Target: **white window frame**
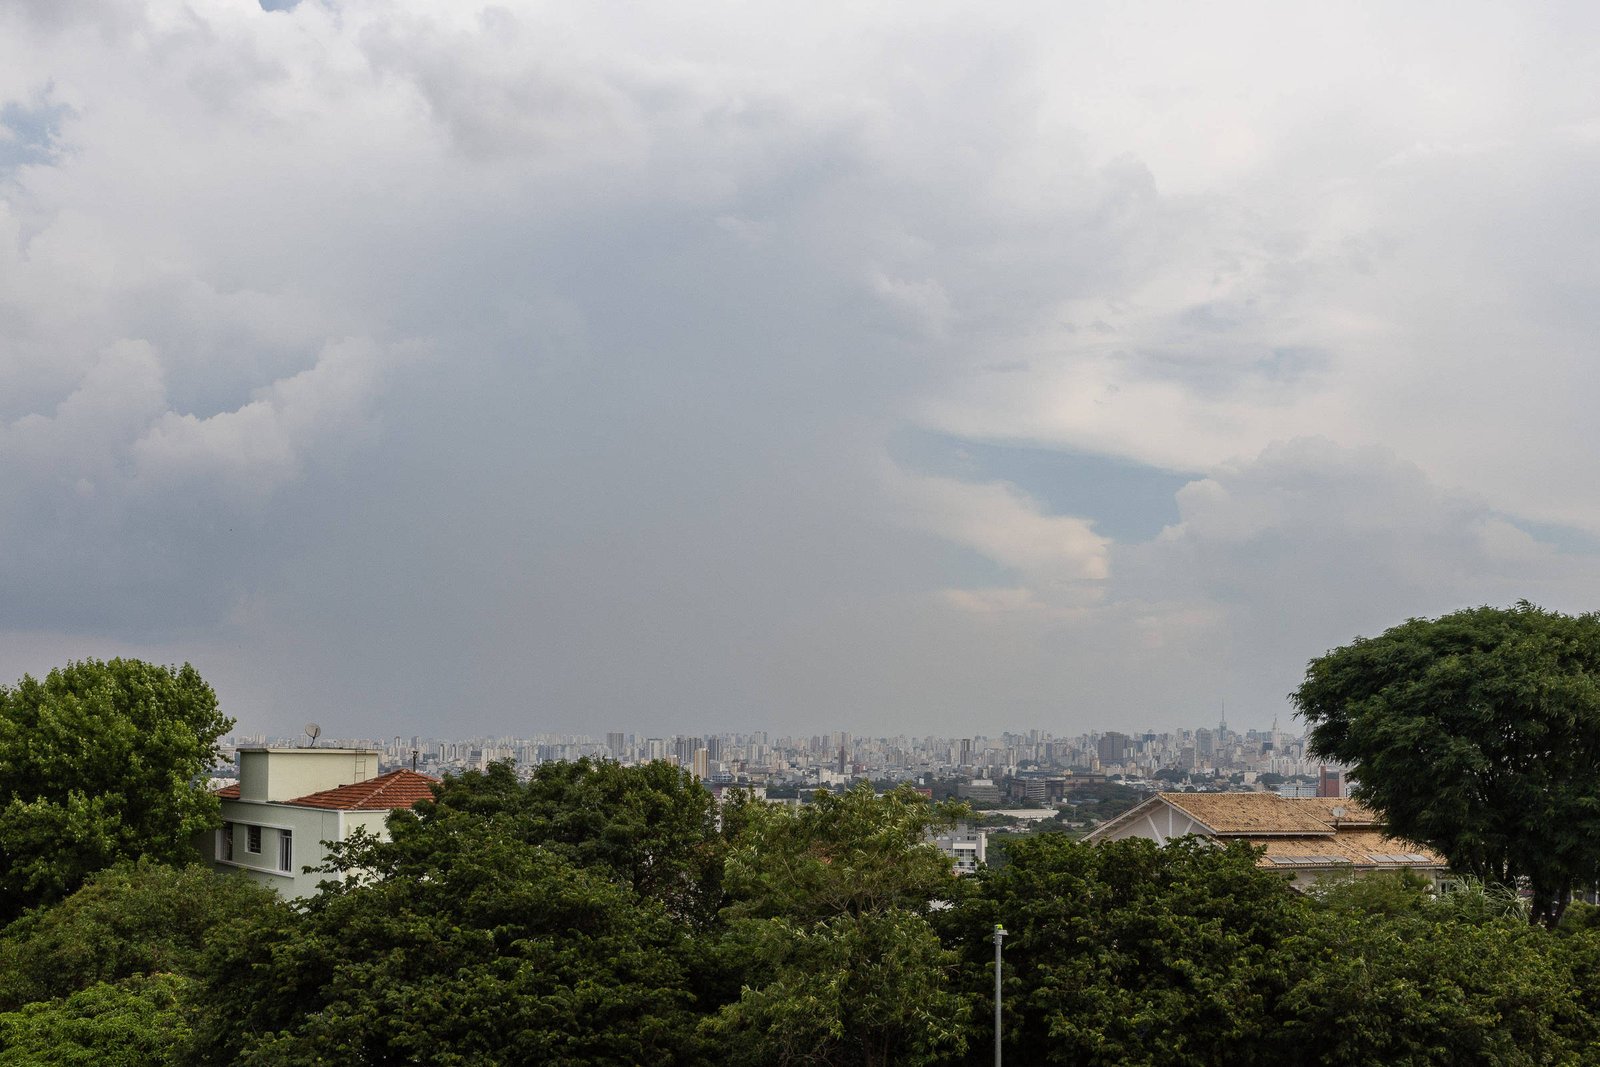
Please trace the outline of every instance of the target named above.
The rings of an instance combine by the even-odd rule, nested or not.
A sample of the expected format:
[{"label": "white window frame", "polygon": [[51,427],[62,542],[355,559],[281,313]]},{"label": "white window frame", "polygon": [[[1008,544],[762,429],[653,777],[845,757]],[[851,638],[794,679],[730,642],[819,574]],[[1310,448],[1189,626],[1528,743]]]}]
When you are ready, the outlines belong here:
[{"label": "white window frame", "polygon": [[279,870],[288,873],[293,873],[293,835],[291,829],[279,829]]}]

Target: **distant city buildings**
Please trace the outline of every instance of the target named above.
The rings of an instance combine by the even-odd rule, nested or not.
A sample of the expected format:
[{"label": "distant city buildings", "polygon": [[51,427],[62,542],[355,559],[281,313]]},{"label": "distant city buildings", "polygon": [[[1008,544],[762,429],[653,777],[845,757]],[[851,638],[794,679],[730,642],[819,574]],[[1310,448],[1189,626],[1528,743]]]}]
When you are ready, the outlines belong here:
[{"label": "distant city buildings", "polygon": [[[667,760],[702,779],[757,785],[775,789],[834,786],[861,779],[889,785],[951,783],[943,795],[954,795],[963,783],[968,797],[981,802],[1060,804],[1075,782],[1110,779],[1129,782],[1184,781],[1197,787],[1264,788],[1309,796],[1343,796],[1349,792],[1342,770],[1306,756],[1304,740],[1273,729],[1235,732],[1224,723],[1188,730],[1129,732],[1112,730],[1060,737],[1044,731],[951,737],[932,735],[862,736],[841,732],[808,736],[771,737],[767,731],[658,736],[616,731],[595,735],[538,733],[528,736],[345,738],[323,740],[323,745],[376,750],[385,768],[403,767],[434,775],[486,767],[494,761],[509,760],[525,774],[544,762],[585,758],[614,760],[624,765]],[[223,739],[231,747],[297,747],[305,744],[305,737],[273,738],[256,735]]]},{"label": "distant city buildings", "polygon": [[[360,765],[288,787],[287,771],[275,772],[270,796],[260,784],[223,791],[227,832],[216,836],[208,850],[216,863],[242,868],[293,897],[309,890],[295,869],[320,859],[317,842],[340,839],[352,825],[378,826],[401,793],[358,794],[342,788],[403,770],[414,792],[416,783],[509,760],[521,775],[530,775],[543,763],[589,758],[631,765],[660,761],[685,769],[721,799],[734,791],[773,803],[805,803],[816,788],[843,789],[864,780],[881,790],[909,784],[934,800],[957,799],[1013,828],[1091,828],[1159,790],[1198,793],[1262,793],[1297,799],[1346,797],[1349,783],[1343,769],[1307,757],[1304,739],[1272,730],[1233,732],[1224,721],[1214,727],[1144,732],[1104,731],[1061,737],[1041,730],[950,738],[936,735],[855,736],[845,732],[775,738],[765,731],[659,736],[613,731],[598,735],[539,733],[530,736],[331,738],[310,749],[306,737],[237,736],[223,739],[230,760],[237,749],[244,775],[264,773],[269,751],[280,767],[342,766],[334,752],[361,753]],[[955,828],[935,841],[961,871],[986,861],[988,831],[974,823]],[[354,804],[336,816],[329,804]],[[1032,809],[1041,817],[1018,819]]]}]

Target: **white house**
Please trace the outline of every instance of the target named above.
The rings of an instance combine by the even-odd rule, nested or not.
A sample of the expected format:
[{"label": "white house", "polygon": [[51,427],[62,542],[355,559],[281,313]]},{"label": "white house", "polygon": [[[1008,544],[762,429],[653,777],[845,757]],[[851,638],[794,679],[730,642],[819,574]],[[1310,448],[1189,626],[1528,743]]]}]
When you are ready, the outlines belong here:
[{"label": "white house", "polygon": [[200,843],[212,862],[221,869],[238,869],[290,899],[311,895],[325,875],[303,873],[306,867],[321,866],[327,855],[323,842],[343,841],[358,827],[380,838],[387,837],[386,820],[390,812],[433,797],[434,778],[405,769],[377,775],[378,753],[370,750],[327,748],[275,749],[251,748],[239,750],[239,784],[220,789],[223,826]]},{"label": "white house", "polygon": [[1142,837],[1163,844],[1188,834],[1222,841],[1242,840],[1263,850],[1257,865],[1289,874],[1298,888],[1325,877],[1359,875],[1378,870],[1410,869],[1437,879],[1448,870],[1445,858],[1422,846],[1386,835],[1376,813],[1347,798],[1288,798],[1269,793],[1159,793],[1087,834],[1085,840],[1093,842]]}]

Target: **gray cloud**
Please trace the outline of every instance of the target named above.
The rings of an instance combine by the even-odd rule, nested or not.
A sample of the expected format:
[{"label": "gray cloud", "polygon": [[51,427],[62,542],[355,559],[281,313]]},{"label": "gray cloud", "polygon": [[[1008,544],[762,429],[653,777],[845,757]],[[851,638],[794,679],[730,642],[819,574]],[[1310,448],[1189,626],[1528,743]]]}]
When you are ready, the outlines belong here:
[{"label": "gray cloud", "polygon": [[[0,12],[0,110],[10,176],[0,188],[0,479],[0,676],[107,649],[197,660],[248,728],[289,729],[314,716],[335,732],[736,727],[964,730],[1189,721],[1221,700],[1264,723],[1311,654],[1407,615],[1520,596],[1585,607],[1593,501],[1591,184],[1599,109],[1589,12],[1153,9],[1148,20],[1108,11],[811,6],[775,20],[705,4],[615,14],[589,5],[125,2]],[[963,442],[966,463],[905,449],[912,439]],[[1558,543],[1529,536],[1543,522],[1575,532]],[[1056,467],[1033,455],[1098,458]]]}]

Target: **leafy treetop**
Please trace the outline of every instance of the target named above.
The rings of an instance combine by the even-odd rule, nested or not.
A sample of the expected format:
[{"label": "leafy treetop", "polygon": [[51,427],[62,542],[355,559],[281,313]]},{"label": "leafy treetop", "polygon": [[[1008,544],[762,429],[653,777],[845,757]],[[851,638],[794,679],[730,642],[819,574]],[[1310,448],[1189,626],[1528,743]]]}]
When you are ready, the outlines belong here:
[{"label": "leafy treetop", "polygon": [[1567,616],[1522,603],[1510,609],[1476,608],[1433,619],[1413,619],[1374,638],[1360,638],[1310,662],[1304,681],[1290,697],[1310,724],[1310,751],[1351,766],[1358,798],[1383,813],[1392,832],[1441,850],[1455,870],[1506,886],[1526,877],[1533,893],[1533,919],[1555,925],[1576,887],[1600,880],[1600,615]]},{"label": "leafy treetop", "polygon": [[164,667],[130,659],[82,660],[50,672],[42,681],[26,676],[14,687],[0,689],[0,921],[70,893],[91,873],[123,860],[147,857],[164,862],[181,862],[194,857],[193,836],[218,824],[219,805],[200,779],[218,759],[217,738],[233,724],[218,709],[216,696],[192,666]]}]

